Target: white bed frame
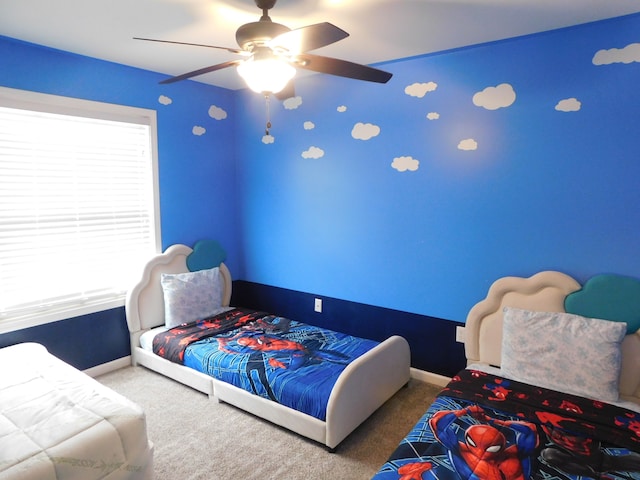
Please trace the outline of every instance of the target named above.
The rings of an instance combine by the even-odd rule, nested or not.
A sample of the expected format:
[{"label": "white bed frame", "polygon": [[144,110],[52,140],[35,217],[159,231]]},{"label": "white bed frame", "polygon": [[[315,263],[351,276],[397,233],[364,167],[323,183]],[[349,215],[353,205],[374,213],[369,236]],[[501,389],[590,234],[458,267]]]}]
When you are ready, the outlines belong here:
[{"label": "white bed frame", "polygon": [[[166,360],[140,347],[140,337],[145,331],[163,325],[165,320],[163,295],[160,279],[162,273],[187,273],[186,258],[193,250],[185,245],[177,244],[170,247],[163,253],[155,256],[146,264],[141,279],[128,293],[125,309],[131,340],[132,364],[146,367],[187,385],[216,399],[231,404],[292,431],[323,444],[331,451],[358,426],[403,386],[410,380],[410,354],[408,342],[400,336],[392,336],[347,366],[338,379],[329,397],[325,422],[316,418],[255,395],[184,366]],[[219,267],[225,282],[223,306],[228,306],[231,298],[231,274],[223,262]]]},{"label": "white bed frame", "polygon": [[[557,312],[565,312],[564,301],[567,295],[580,289],[581,285],[571,277],[563,273],[554,271],[543,271],[528,278],[516,277],[504,277],[497,280],[492,284],[485,299],[475,305],[468,313],[465,328],[465,348],[467,364],[481,364],[499,367],[501,359],[502,329],[502,309],[506,306],[536,311]],[[622,344],[622,365],[620,379],[620,399],[640,404],[640,333],[636,332],[625,337]]]}]

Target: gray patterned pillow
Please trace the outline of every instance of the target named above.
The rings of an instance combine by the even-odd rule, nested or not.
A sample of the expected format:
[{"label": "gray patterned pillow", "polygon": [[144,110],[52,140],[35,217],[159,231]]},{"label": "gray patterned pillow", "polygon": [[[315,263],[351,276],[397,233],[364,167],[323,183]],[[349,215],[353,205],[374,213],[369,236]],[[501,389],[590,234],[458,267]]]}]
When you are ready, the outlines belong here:
[{"label": "gray patterned pillow", "polygon": [[161,275],[161,283],[163,291],[165,311],[165,326],[169,328],[203,319],[213,315],[221,309],[224,287],[218,266],[214,268],[185,273]]},{"label": "gray patterned pillow", "polygon": [[504,376],[511,379],[593,399],[615,403],[619,397],[619,378],[621,363],[621,344],[626,332],[626,324],[617,322],[588,318],[566,313],[548,312],[536,312],[508,307],[504,307],[501,367]]}]

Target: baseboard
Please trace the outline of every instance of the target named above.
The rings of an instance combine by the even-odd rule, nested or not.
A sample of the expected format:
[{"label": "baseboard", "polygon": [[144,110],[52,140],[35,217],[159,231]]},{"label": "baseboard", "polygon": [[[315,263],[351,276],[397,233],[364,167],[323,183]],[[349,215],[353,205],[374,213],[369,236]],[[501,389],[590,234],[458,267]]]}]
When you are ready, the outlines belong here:
[{"label": "baseboard", "polygon": [[92,377],[96,377],[131,365],[131,355],[118,359],[83,370],[84,373]]},{"label": "baseboard", "polygon": [[443,387],[447,385],[450,382],[451,378],[438,374],[418,369],[412,367],[410,370],[411,378],[427,383]]}]

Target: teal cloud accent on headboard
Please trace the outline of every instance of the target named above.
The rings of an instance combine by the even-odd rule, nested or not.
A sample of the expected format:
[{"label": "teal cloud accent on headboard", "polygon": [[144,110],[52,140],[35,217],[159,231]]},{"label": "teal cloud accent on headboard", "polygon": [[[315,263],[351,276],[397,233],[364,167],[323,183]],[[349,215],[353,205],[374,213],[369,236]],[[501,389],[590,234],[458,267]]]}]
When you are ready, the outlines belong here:
[{"label": "teal cloud accent on headboard", "polygon": [[631,277],[609,274],[601,274],[593,277],[587,281],[581,289],[568,295],[565,300],[565,311],[586,317],[625,322],[627,323],[627,333],[635,333],[640,327],[640,280]]},{"label": "teal cloud accent on headboard", "polygon": [[226,258],[226,252],[218,242],[214,240],[202,240],[195,243],[193,248],[193,252],[187,256],[186,261],[187,266],[190,272],[218,267]]}]

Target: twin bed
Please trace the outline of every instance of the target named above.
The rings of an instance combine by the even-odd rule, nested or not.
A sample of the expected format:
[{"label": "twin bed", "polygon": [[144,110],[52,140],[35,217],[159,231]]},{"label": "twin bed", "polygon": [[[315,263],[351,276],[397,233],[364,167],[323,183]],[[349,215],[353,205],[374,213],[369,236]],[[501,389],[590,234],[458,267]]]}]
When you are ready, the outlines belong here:
[{"label": "twin bed", "polygon": [[451,380],[375,476],[375,480],[519,479],[576,480],[584,478],[623,479],[640,479],[640,396],[640,280],[613,275],[598,275],[581,285],[572,278],[559,272],[545,271],[528,278],[505,277],[493,283],[486,298],[469,311],[465,329],[465,346],[468,366]]},{"label": "twin bed", "polygon": [[49,353],[44,346],[34,343],[24,343],[0,349],[0,480],[151,480],[153,476],[152,445],[147,436],[145,415],[141,408]]},{"label": "twin bed", "polygon": [[331,451],[410,379],[410,355],[408,343],[397,335],[380,343],[316,327],[267,313],[229,307],[231,296],[231,276],[224,262],[225,254],[215,241],[200,241],[192,248],[180,244],[174,245],[147,262],[140,280],[129,292],[126,304],[127,321],[131,335],[132,364],[144,366],[192,387],[218,400],[231,404],[324,445]]},{"label": "twin bed", "polygon": [[[374,479],[418,480],[422,479],[517,480],[528,478],[563,480],[587,478],[640,479],[640,419],[640,280],[613,275],[598,275],[583,285],[563,273],[547,271],[528,278],[506,277],[495,281],[484,300],[470,310],[464,332],[468,367],[452,379],[382,467]],[[134,363],[157,371],[208,394],[321,443],[333,451],[343,439],[409,380],[409,350],[405,340],[396,336],[380,343],[357,339],[260,312],[229,307],[231,278],[222,256],[211,244],[197,245],[192,249],[183,245],[174,245],[147,263],[141,281],[129,292],[127,311]],[[184,299],[171,298],[177,287],[170,282],[179,279],[189,282],[207,270],[215,270],[220,310],[206,320],[171,328],[165,318],[175,316],[175,304],[192,304]],[[309,390],[321,390],[288,374],[301,371],[310,378],[326,365],[340,368],[326,377],[325,403],[310,409]],[[285,386],[297,385],[296,393],[283,395]],[[241,370],[241,379],[230,376],[232,368]],[[352,345],[352,351],[338,349],[338,344]],[[270,383],[279,375],[284,383]],[[215,331],[200,336],[205,327]]]}]

